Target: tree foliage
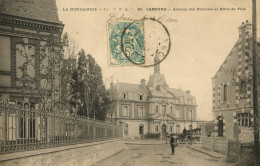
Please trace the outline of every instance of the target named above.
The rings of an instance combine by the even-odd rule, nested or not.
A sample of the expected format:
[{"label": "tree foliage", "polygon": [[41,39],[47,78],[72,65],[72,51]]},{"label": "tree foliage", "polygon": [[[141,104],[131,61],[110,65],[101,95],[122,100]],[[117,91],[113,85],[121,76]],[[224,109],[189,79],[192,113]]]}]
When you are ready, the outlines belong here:
[{"label": "tree foliage", "polygon": [[77,113],[91,118],[96,118],[101,120],[105,120],[106,112],[110,103],[108,91],[106,90],[103,82],[102,71],[100,67],[96,62],[94,58],[89,54],[86,55],[84,50],[82,49],[77,56],[79,56],[78,61],[77,70],[73,74],[73,80],[71,84],[73,89],[72,94],[73,98],[70,103],[77,109]]}]

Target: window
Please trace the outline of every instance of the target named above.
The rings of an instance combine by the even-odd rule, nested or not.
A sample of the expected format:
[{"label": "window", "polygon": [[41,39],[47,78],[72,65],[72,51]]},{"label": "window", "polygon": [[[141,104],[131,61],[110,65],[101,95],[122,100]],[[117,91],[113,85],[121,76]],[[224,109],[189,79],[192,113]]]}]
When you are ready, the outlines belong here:
[{"label": "window", "polygon": [[190,125],[189,126],[189,130],[192,130],[192,127],[194,126]]},{"label": "window", "polygon": [[143,95],[139,95],[139,99],[142,100],[143,100]]},{"label": "window", "polygon": [[159,107],[160,106],[156,105],[155,110],[155,114],[158,114],[159,112]]},{"label": "window", "polygon": [[240,93],[245,94],[246,92],[246,81],[245,80],[241,80],[240,83]]},{"label": "window", "polygon": [[179,104],[180,104],[180,99],[176,99],[176,103]]},{"label": "window", "polygon": [[123,111],[122,116],[129,116],[129,111],[128,106],[124,105],[123,107]]},{"label": "window", "polygon": [[189,117],[188,117],[191,121],[192,119],[192,110],[189,110]]},{"label": "window", "polygon": [[251,118],[249,113],[241,113],[237,115],[238,126],[250,126]]},{"label": "window", "polygon": [[180,118],[183,119],[184,119],[184,110],[179,110],[180,112]]},{"label": "window", "polygon": [[124,134],[127,135],[128,135],[128,124],[126,122],[124,125]]},{"label": "window", "polygon": [[144,108],[145,107],[141,106],[139,108],[139,117],[144,117]]},{"label": "window", "polygon": [[160,86],[158,84],[156,87],[156,91],[160,91]]},{"label": "window", "polygon": [[0,65],[0,70],[5,71],[11,71],[11,62],[10,43],[11,43],[10,41],[10,37],[0,36],[0,44],[1,42],[0,49],[0,60],[1,58]]},{"label": "window", "polygon": [[180,110],[176,110],[176,118],[180,118]]},{"label": "window", "polygon": [[170,114],[173,114],[173,108],[174,107],[170,106]]},{"label": "window", "polygon": [[126,93],[123,94],[123,99],[128,99],[128,94]]},{"label": "window", "polygon": [[223,94],[223,102],[227,102],[227,85],[224,85],[223,90],[224,91]]},{"label": "window", "polygon": [[174,132],[173,131],[172,129],[173,129],[171,125],[170,128],[170,132]]},{"label": "window", "polygon": [[162,106],[163,110],[163,115],[166,115],[166,106],[164,105]]},{"label": "window", "polygon": [[155,128],[155,132],[159,132],[158,127],[158,125],[156,125]]},{"label": "window", "polygon": [[179,134],[180,132],[180,126],[178,125],[176,125],[176,133]]}]

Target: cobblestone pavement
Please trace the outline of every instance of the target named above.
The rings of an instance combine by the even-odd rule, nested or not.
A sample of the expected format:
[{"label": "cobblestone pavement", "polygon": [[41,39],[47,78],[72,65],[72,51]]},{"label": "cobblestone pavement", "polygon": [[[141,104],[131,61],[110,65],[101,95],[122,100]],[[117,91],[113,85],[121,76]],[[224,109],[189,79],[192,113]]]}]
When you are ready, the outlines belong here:
[{"label": "cobblestone pavement", "polygon": [[126,145],[126,149],[110,157],[101,161],[97,162],[94,166],[151,166],[156,166],[160,165],[165,166],[234,166],[230,163],[226,163],[224,158],[214,158],[189,148],[185,145],[180,145],[175,149],[176,153],[172,156],[171,153],[170,144],[162,144],[160,145]]}]

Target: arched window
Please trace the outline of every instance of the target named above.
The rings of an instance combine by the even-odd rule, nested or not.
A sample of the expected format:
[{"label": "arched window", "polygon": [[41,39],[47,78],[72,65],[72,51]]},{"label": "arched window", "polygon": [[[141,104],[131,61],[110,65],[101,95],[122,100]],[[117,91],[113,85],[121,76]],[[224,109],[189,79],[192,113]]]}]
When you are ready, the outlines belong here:
[{"label": "arched window", "polygon": [[176,133],[179,134],[180,132],[180,126],[178,125],[176,125]]},{"label": "arched window", "polygon": [[160,106],[156,105],[155,110],[155,114],[158,114],[159,112],[159,107]]},{"label": "arched window", "polygon": [[158,133],[159,132],[158,127],[158,125],[156,125],[155,128],[155,132]]},{"label": "arched window", "polygon": [[164,123],[162,126],[162,133],[166,133],[166,125]]},{"label": "arched window", "polygon": [[126,105],[123,106],[123,111],[122,116],[126,117],[129,116],[129,107]]},{"label": "arched window", "polygon": [[189,110],[189,118],[187,119],[193,120],[193,118],[192,115],[193,117],[192,111],[193,110]]},{"label": "arched window", "polygon": [[173,132],[173,129],[171,125],[170,128],[170,132]]},{"label": "arched window", "polygon": [[162,107],[162,111],[163,115],[166,115],[166,105],[163,105]]},{"label": "arched window", "polygon": [[218,118],[218,136],[221,137],[223,136],[223,117],[221,116],[219,117]]}]

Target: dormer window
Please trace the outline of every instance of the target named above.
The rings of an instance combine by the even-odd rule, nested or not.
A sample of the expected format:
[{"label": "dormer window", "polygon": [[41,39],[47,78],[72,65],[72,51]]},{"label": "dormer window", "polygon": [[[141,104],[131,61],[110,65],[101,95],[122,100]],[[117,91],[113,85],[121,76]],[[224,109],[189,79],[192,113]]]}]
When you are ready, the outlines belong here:
[{"label": "dormer window", "polygon": [[158,84],[156,87],[156,91],[160,91],[160,86]]},{"label": "dormer window", "polygon": [[123,99],[128,99],[128,94],[126,93],[123,94]]},{"label": "dormer window", "polygon": [[142,100],[143,100],[143,95],[139,95],[139,99]]}]

